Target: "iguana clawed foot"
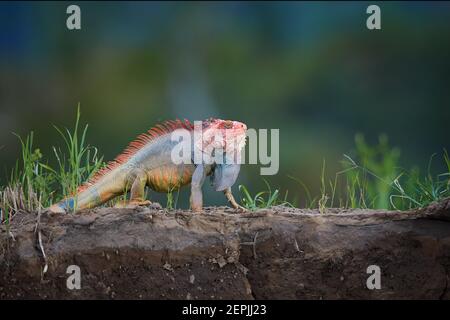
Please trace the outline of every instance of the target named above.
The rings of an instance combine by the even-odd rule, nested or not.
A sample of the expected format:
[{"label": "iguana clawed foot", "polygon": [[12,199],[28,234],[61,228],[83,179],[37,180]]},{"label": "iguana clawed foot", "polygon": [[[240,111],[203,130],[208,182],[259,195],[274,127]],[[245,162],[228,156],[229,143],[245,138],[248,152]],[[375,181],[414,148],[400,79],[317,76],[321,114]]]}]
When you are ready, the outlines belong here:
[{"label": "iguana clawed foot", "polygon": [[[247,209],[237,203],[237,202],[232,194],[231,189],[230,187],[229,187],[224,190],[223,189],[224,194],[231,205],[234,209],[236,213],[243,213],[248,211]],[[203,209],[202,200],[202,196],[200,192],[192,192],[191,195],[191,210],[194,212],[198,213],[202,211]]]},{"label": "iguana clawed foot", "polygon": [[239,205],[236,207],[234,207],[235,212],[238,213],[243,213],[248,212],[248,209],[245,208]]},{"label": "iguana clawed foot", "polygon": [[53,205],[45,211],[51,215],[56,214],[65,214],[67,213],[65,209],[60,206],[56,205]]},{"label": "iguana clawed foot", "polygon": [[224,193],[227,199],[237,213],[241,213],[249,211],[248,210],[237,203],[237,202],[234,198],[231,191],[231,188],[228,188],[224,190]]}]

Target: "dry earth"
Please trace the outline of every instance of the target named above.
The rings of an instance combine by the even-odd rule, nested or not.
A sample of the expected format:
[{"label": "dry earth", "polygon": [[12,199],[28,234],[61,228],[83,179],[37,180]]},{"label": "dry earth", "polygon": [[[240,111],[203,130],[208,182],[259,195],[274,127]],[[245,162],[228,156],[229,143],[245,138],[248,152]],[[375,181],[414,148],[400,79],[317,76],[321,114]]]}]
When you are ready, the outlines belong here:
[{"label": "dry earth", "polygon": [[[15,215],[9,231],[4,224],[0,228],[0,299],[275,299],[449,299],[448,280],[450,273],[450,199],[421,210],[405,212],[389,211],[331,209],[323,215],[314,210],[305,210],[280,207],[248,213],[238,214],[226,207],[207,207],[202,215],[180,210],[169,211],[146,208],[126,209],[101,208],[68,215],[54,216],[42,215],[36,232],[37,215],[23,212]],[[381,270],[381,290],[369,290],[366,285],[368,265],[378,265]],[[81,289],[69,290],[66,285],[69,276],[66,272],[69,265],[79,265],[81,273]],[[46,263],[49,268],[44,275],[43,270]]]}]

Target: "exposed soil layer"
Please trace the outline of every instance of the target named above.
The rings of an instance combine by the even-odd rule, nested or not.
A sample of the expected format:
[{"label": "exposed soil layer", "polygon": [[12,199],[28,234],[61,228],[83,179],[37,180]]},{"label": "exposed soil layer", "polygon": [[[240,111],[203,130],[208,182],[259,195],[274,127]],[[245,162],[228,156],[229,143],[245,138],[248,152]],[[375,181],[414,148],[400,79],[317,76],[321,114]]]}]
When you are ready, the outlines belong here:
[{"label": "exposed soil layer", "polygon": [[[421,210],[408,212],[334,209],[321,214],[316,211],[279,207],[250,213],[238,214],[226,207],[207,208],[203,214],[195,214],[189,211],[168,211],[145,208],[127,209],[100,208],[71,215],[49,216],[43,213],[36,229],[37,214],[19,213],[14,216],[9,231],[4,224],[0,229],[0,299],[219,299],[434,299],[449,299],[450,251],[450,198],[440,203]],[[366,283],[368,265],[378,265],[381,271],[381,289],[368,290]],[[66,284],[69,276],[66,269],[71,265],[79,266],[81,274],[81,289],[68,289]],[[42,273],[47,263],[47,271]]]}]

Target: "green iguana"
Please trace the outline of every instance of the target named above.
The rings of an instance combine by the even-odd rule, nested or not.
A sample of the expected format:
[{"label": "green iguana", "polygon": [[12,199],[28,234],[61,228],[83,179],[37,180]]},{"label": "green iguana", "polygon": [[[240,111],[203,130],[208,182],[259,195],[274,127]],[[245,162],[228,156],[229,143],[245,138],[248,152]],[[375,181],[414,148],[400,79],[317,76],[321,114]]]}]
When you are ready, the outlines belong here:
[{"label": "green iguana", "polygon": [[[187,120],[167,121],[152,128],[147,132],[139,136],[118,156],[79,188],[75,194],[51,206],[49,210],[55,213],[63,213],[98,206],[130,190],[130,200],[121,206],[127,206],[152,205],[150,201],[145,199],[145,190],[146,186],[158,192],[167,192],[175,190],[190,183],[191,187],[190,205],[192,210],[197,212],[202,210],[203,206],[202,186],[207,176],[211,176],[215,191],[223,191],[226,197],[233,207],[237,209],[244,210],[235,200],[231,192],[231,187],[236,181],[240,168],[240,161],[217,161],[217,159],[225,159],[229,155],[235,153],[239,154],[245,143],[247,126],[241,122],[216,119],[212,118],[193,124]],[[190,152],[187,156],[187,160],[180,163],[174,162],[174,148],[179,147],[180,141],[172,137],[185,134]],[[223,156],[216,157],[219,150]],[[198,155],[194,152],[200,152],[200,162]],[[201,133],[197,134],[199,128]]]}]

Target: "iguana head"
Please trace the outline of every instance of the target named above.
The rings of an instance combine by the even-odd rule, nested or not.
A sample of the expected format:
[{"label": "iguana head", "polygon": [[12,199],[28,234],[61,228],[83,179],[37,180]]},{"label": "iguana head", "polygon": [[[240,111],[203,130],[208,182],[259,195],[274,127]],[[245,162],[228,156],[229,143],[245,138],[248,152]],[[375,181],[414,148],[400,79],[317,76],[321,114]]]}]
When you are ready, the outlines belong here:
[{"label": "iguana head", "polygon": [[221,149],[227,153],[238,151],[240,151],[245,145],[247,127],[244,123],[236,121],[210,118],[202,122],[202,139],[201,148],[204,153],[208,153],[214,149]]}]

